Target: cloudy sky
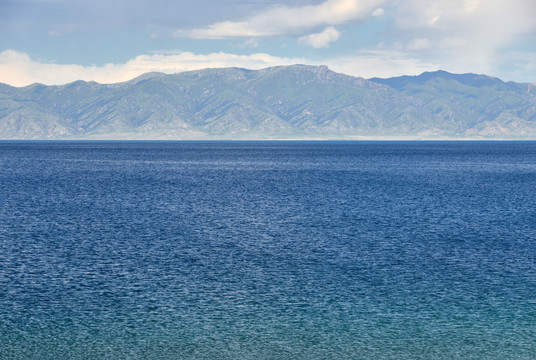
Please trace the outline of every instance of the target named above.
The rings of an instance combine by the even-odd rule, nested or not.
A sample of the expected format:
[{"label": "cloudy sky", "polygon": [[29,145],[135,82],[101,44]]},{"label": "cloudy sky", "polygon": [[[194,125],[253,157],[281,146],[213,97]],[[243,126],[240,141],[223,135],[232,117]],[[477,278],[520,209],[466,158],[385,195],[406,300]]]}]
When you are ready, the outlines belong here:
[{"label": "cloudy sky", "polygon": [[48,84],[64,84],[78,79],[109,83],[128,80],[145,72],[156,71],[171,73],[201,68],[235,66],[253,69],[297,63],[314,65],[325,64],[335,71],[362,77],[387,77],[441,69],[455,73],[476,72],[520,82],[536,82],[536,0],[289,0],[285,1],[245,0],[0,0],[0,82],[20,86],[38,82]]}]

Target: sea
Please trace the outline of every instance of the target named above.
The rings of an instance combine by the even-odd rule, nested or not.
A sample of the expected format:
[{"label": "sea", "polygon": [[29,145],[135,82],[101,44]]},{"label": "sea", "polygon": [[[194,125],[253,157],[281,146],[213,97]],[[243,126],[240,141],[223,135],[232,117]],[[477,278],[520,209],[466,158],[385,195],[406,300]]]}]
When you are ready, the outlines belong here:
[{"label": "sea", "polygon": [[130,142],[126,141],[0,141],[0,359],[466,359],[536,359],[536,142],[440,141],[373,142],[287,141]]}]

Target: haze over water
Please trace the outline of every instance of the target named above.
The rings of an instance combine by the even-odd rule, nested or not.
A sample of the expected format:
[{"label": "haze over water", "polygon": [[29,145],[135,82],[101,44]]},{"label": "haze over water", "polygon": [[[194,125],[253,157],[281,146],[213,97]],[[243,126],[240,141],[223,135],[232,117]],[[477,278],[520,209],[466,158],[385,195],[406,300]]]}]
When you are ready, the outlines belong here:
[{"label": "haze over water", "polygon": [[182,358],[189,359],[535,359],[536,351],[536,142],[0,142],[0,359]]}]

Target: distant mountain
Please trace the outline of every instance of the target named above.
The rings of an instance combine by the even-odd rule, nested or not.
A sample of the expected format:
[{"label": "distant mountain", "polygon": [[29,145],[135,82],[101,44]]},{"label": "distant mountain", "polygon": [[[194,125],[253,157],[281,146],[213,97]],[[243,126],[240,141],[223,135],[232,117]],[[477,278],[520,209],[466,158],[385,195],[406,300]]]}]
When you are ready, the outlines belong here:
[{"label": "distant mountain", "polygon": [[522,84],[511,82],[506,83],[499,79],[483,75],[469,74],[452,74],[442,71],[424,73],[418,76],[405,76],[387,79],[369,79],[374,82],[391,87],[401,94],[416,100],[412,106],[417,106],[420,113],[425,115],[431,126],[436,127],[443,136],[453,137],[514,138],[536,138],[536,87],[532,84]]},{"label": "distant mountain", "polygon": [[323,66],[293,65],[255,71],[235,68],[211,69],[173,74],[149,73],[127,82],[107,85],[80,81],[60,86],[47,86],[36,84],[20,88],[0,84],[0,139],[328,139],[391,138],[506,138],[521,139],[536,138],[536,89],[533,84],[506,83],[499,79],[482,75],[468,74],[458,75],[440,71],[386,79],[373,78],[368,80],[336,73]]}]

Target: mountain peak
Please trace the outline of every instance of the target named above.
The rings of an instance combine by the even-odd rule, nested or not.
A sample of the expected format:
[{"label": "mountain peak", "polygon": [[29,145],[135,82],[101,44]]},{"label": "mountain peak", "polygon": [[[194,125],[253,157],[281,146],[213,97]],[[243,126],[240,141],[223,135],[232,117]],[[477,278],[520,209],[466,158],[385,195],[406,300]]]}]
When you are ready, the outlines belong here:
[{"label": "mountain peak", "polygon": [[406,75],[398,77],[386,78],[372,78],[368,80],[392,87],[397,90],[402,90],[412,86],[422,86],[429,82],[441,80],[451,80],[465,86],[479,88],[487,86],[493,86],[506,84],[500,79],[484,75],[471,73],[459,74],[455,74],[442,70],[439,70],[431,72],[424,72],[419,75],[412,76]]},{"label": "mountain peak", "polygon": [[126,82],[126,83],[135,84],[144,81],[152,79],[161,77],[166,75],[166,74],[159,72],[148,72],[134,78]]}]

